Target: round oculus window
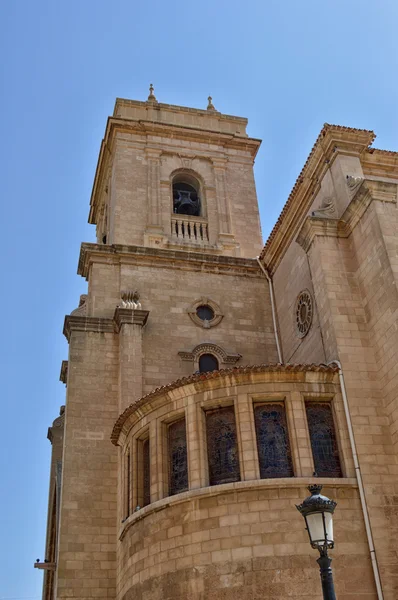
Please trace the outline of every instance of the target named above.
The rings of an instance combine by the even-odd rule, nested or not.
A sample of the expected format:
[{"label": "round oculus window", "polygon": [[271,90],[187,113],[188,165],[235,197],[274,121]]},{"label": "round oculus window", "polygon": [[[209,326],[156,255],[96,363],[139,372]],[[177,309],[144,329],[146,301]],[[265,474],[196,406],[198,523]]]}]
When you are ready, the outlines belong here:
[{"label": "round oculus window", "polygon": [[297,299],[295,313],[296,324],[297,334],[301,338],[306,336],[310,328],[312,323],[313,311],[313,304],[312,299],[310,294],[307,290],[303,290],[299,295]]},{"label": "round oculus window", "polygon": [[211,321],[214,319],[215,315],[214,310],[208,305],[201,305],[197,307],[196,312],[196,316],[203,321]]}]

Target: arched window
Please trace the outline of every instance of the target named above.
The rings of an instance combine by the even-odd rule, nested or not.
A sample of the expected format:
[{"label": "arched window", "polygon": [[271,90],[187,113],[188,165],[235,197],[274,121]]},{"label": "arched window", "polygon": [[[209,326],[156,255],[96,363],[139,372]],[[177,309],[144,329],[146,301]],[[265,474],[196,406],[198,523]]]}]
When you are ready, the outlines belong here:
[{"label": "arched window", "polygon": [[339,455],[331,404],[326,402],[307,401],[306,404],[306,411],[315,471],[318,477],[342,477]]},{"label": "arched window", "polygon": [[187,451],[186,428],[185,417],[169,425],[168,430],[169,473],[169,495],[173,495],[188,490],[188,464]]},{"label": "arched window", "polygon": [[219,366],[217,358],[214,355],[210,354],[202,354],[199,359],[199,370],[201,373],[214,371],[219,369]]},{"label": "arched window", "polygon": [[178,214],[193,216],[201,216],[201,210],[200,187],[198,180],[188,173],[178,173],[174,176],[172,185],[173,191],[173,213]]},{"label": "arched window", "polygon": [[254,405],[254,411],[256,434],[261,478],[289,477],[293,476],[293,470],[285,410],[283,403],[265,403]]},{"label": "arched window", "polygon": [[240,475],[239,458],[237,440],[235,415],[233,406],[230,406],[214,410],[206,411],[206,422],[207,444],[209,472],[209,481],[210,485],[214,485],[233,482],[240,480]]}]

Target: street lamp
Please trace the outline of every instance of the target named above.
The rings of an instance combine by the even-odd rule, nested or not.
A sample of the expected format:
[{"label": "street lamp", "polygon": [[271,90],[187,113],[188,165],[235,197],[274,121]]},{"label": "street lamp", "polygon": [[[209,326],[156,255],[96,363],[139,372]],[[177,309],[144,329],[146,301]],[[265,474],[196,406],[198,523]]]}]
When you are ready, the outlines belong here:
[{"label": "street lamp", "polygon": [[317,561],[319,565],[324,600],[336,600],[331,565],[332,560],[328,557],[328,548],[334,548],[333,527],[333,514],[337,503],[320,494],[323,485],[312,485],[308,486],[311,496],[305,499],[301,505],[295,505],[305,520],[310,542],[312,547],[318,549],[320,557]]}]

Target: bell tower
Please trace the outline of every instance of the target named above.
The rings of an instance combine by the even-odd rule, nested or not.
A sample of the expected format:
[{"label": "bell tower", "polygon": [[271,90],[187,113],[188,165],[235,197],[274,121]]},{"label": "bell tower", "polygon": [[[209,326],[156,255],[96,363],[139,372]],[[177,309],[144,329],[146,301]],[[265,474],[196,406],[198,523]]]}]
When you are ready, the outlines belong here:
[{"label": "bell tower", "polygon": [[[210,100],[206,111],[158,103],[151,88],[147,102],[117,99],[113,115],[108,120],[96,171],[90,205],[89,222],[96,225],[97,242],[82,244],[77,272],[88,281],[88,293],[82,296],[78,307],[65,317],[64,332],[69,344],[68,361],[64,361],[62,379],[67,387],[64,422],[62,459],[59,466],[63,476],[51,522],[51,531],[56,531],[47,544],[46,559],[51,561],[52,575],[45,578],[44,600],[101,597],[115,600],[118,574],[119,532],[128,505],[134,503],[134,508],[167,497],[166,483],[155,442],[164,432],[153,425],[147,426],[125,472],[117,449],[111,443],[111,433],[119,415],[155,389],[199,372],[209,374],[235,367],[277,361],[268,288],[255,257],[261,251],[261,234],[252,165],[261,141],[246,136],[247,119],[220,114]],[[137,460],[151,462],[151,475],[142,484]],[[121,485],[122,480],[136,487],[125,501]],[[190,486],[202,485],[191,468]]]},{"label": "bell tower", "polygon": [[246,131],[247,119],[221,114],[214,107],[210,96],[206,111],[158,103],[151,84],[148,100],[144,102],[117,98],[113,115],[108,121],[99,159],[92,195],[89,222],[97,225],[97,243],[143,246],[247,257],[253,257],[260,253],[262,243],[253,169],[253,162],[260,144],[259,140],[248,137]]}]

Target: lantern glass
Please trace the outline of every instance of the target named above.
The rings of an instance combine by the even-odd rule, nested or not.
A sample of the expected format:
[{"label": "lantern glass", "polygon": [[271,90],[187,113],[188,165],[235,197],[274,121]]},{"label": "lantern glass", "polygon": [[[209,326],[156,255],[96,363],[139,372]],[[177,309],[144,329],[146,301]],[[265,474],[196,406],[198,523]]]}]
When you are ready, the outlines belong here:
[{"label": "lantern glass", "polygon": [[309,536],[312,544],[323,546],[326,541],[328,545],[333,545],[333,515],[329,512],[314,512],[306,516],[306,518]]}]

